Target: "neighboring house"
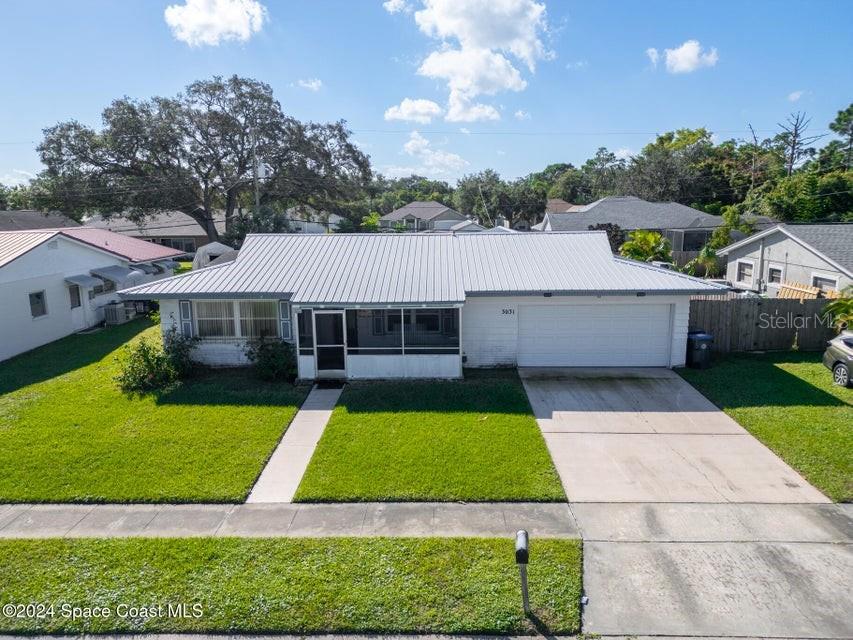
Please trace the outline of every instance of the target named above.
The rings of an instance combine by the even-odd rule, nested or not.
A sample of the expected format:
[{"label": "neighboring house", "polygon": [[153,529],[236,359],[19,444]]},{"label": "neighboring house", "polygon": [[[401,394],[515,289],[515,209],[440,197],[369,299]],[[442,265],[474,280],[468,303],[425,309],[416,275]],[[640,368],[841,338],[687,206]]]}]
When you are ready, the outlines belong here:
[{"label": "neighboring house", "polygon": [[291,232],[296,233],[305,233],[314,234],[335,232],[344,218],[336,213],[321,212],[316,212],[313,208],[301,206],[286,209],[287,219]]},{"label": "neighboring house", "polygon": [[[147,216],[143,221],[137,223],[118,215],[110,216],[107,220],[101,216],[95,216],[84,220],[84,227],[104,229],[123,235],[148,241],[164,246],[176,249],[184,253],[192,254],[200,247],[211,242],[201,225],[185,213],[174,211]],[[214,215],[214,224],[219,234],[224,234],[226,230],[225,215],[223,211]]]},{"label": "neighboring house", "polygon": [[[709,240],[714,230],[723,223],[722,217],[706,213],[675,202],[649,202],[633,196],[607,196],[588,205],[572,207],[571,211],[563,213],[546,213],[545,218],[536,230],[545,231],[569,231],[586,230],[600,224],[615,224],[627,232],[635,230],[651,230],[659,232],[670,240],[674,254],[681,252],[698,252]],[[763,217],[755,217],[754,221],[760,225],[766,225],[773,221]],[[691,260],[695,255],[683,257]]]},{"label": "neighboring house", "polygon": [[13,231],[37,229],[51,229],[73,227],[79,227],[79,223],[61,212],[43,212],[31,210],[21,210],[11,211],[1,210],[0,215],[0,231]]},{"label": "neighboring house", "polygon": [[215,266],[224,264],[235,261],[237,257],[240,250],[232,249],[215,258],[210,261],[207,266]]},{"label": "neighboring house", "polygon": [[435,201],[422,202],[417,200],[380,217],[380,227],[384,229],[393,229],[399,225],[410,231],[418,231],[433,230],[439,221],[454,220],[460,222],[469,221],[464,215],[447,206]]},{"label": "neighboring house", "polygon": [[840,291],[853,283],[853,223],[805,225],[781,224],[752,235],[718,251],[717,255],[727,258],[727,279],[737,288],[766,294],[771,297],[776,297],[782,284],[786,282],[809,285],[825,291]]},{"label": "neighboring house", "polygon": [[570,211],[572,207],[576,206],[560,198],[548,198],[546,204],[545,213],[562,213]]},{"label": "neighboring house", "polygon": [[105,305],[118,300],[117,290],[132,284],[143,283],[172,275],[173,263],[171,259],[181,252],[102,230],[77,227],[62,229],[0,232],[0,337],[0,361],[105,321]]},{"label": "neighboring house", "polygon": [[299,378],[454,378],[462,376],[463,366],[603,366],[670,367],[684,365],[691,294],[721,294],[727,289],[690,276],[613,256],[605,232],[574,233],[338,234],[311,236],[288,234],[248,235],[236,261],[121,291],[124,299],[158,299],[163,332],[175,327],[199,340],[194,357],[215,367],[246,364],[245,343],[260,337],[278,337],[295,344]]}]

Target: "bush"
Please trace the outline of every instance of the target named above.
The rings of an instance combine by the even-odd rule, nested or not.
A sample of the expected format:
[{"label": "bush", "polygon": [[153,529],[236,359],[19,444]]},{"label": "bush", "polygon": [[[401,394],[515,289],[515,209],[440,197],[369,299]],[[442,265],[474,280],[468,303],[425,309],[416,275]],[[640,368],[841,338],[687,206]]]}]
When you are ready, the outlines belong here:
[{"label": "bush", "polygon": [[153,341],[144,339],[125,347],[126,355],[122,362],[121,371],[116,379],[121,389],[126,392],[146,392],[164,390],[192,374],[195,365],[191,359],[191,353],[195,345],[195,339],[186,337],[180,334],[173,328],[164,337],[164,344],[162,348]]},{"label": "bush", "polygon": [[285,380],[289,382],[294,381],[297,375],[297,365],[294,347],[289,343],[275,339],[262,338],[248,344],[245,352],[247,357],[253,364],[256,374],[264,380]]}]

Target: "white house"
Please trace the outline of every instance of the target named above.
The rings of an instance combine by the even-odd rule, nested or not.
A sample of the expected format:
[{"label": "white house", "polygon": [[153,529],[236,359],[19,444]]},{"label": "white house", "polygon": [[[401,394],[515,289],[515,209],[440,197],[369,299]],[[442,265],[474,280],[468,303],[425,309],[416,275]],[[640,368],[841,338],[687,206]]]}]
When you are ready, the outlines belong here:
[{"label": "white house", "polygon": [[71,228],[0,232],[0,361],[104,321],[104,306],[118,299],[117,290],[130,284],[147,282],[172,275],[172,258],[181,255],[179,251],[98,229],[75,227]]},{"label": "white house", "polygon": [[516,233],[416,234],[248,235],[236,261],[121,291],[125,299],[159,299],[164,332],[174,327],[201,339],[195,357],[211,365],[243,364],[245,343],[260,336],[277,336],[296,345],[300,378],[450,378],[462,376],[463,367],[518,366],[619,366],[670,367],[684,364],[690,295],[722,293],[724,288],[685,275],[612,256],[605,232],[520,234]]}]

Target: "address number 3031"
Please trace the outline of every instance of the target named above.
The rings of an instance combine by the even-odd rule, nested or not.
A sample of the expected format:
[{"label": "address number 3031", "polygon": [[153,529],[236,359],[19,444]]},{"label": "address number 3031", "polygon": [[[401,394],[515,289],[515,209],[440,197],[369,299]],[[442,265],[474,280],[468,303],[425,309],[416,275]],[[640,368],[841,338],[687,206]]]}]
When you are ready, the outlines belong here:
[{"label": "address number 3031", "polygon": [[515,313],[515,309],[511,308],[505,308],[501,310],[503,316],[504,315],[514,315]]}]

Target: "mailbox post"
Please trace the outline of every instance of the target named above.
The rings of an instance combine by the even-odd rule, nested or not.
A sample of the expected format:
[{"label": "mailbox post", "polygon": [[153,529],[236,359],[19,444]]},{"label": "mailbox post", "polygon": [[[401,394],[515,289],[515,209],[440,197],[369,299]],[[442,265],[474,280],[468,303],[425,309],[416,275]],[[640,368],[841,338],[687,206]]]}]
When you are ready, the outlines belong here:
[{"label": "mailbox post", "polygon": [[529,537],[526,530],[519,530],[516,535],[515,550],[515,554],[516,562],[519,568],[521,587],[523,608],[525,613],[530,613],[527,574],[527,566],[529,559]]}]

